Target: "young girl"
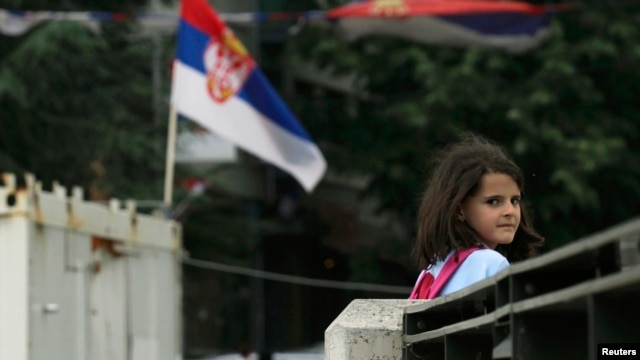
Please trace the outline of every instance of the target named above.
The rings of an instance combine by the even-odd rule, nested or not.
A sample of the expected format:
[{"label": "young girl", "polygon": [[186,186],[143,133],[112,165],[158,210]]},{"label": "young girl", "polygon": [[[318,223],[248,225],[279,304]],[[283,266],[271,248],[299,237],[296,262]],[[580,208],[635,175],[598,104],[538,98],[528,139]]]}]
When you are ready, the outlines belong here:
[{"label": "young girl", "polygon": [[421,201],[418,216],[417,238],[414,250],[423,269],[409,299],[428,299],[451,293],[496,274],[509,265],[509,261],[523,260],[534,255],[537,247],[541,246],[544,240],[532,227],[522,203],[524,180],[520,169],[499,146],[479,136],[470,136],[462,141],[444,149],[443,153],[435,155],[435,166]]}]

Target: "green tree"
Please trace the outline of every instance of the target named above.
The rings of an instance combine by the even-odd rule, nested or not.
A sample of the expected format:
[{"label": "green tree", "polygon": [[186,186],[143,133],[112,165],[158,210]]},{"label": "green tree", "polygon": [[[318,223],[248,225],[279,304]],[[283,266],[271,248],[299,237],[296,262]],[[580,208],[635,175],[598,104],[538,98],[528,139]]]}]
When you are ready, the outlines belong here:
[{"label": "green tree", "polygon": [[[43,22],[20,37],[1,37],[0,72],[0,168],[18,173],[33,172],[47,187],[54,179],[65,185],[80,185],[90,189],[90,197],[102,200],[110,196],[137,198],[160,198],[164,164],[165,122],[154,121],[154,110],[152,80],[152,40],[138,35],[140,28],[132,21],[100,24],[99,29],[93,29],[74,21]],[[15,1],[15,9],[131,11],[145,5],[145,1],[80,1],[59,3],[43,1]],[[167,56],[164,68],[169,69]]]},{"label": "green tree", "polygon": [[469,131],[486,135],[506,147],[523,169],[526,177],[526,198],[532,205],[537,227],[547,239],[547,249],[551,249],[639,214],[640,180],[637,164],[640,159],[639,147],[640,112],[633,97],[635,84],[640,80],[640,69],[632,65],[640,60],[640,6],[633,2],[603,4],[596,1],[585,1],[572,11],[558,14],[554,22],[554,35],[539,48],[522,55],[509,54],[498,50],[424,45],[396,38],[370,37],[348,44],[329,27],[307,27],[290,41],[291,57],[296,61],[309,61],[334,70],[336,74],[355,74],[361,81],[360,93],[366,97],[355,116],[346,113],[342,99],[330,95],[318,102],[317,95],[298,93],[291,101],[300,104],[301,117],[307,121],[311,133],[320,141],[333,169],[340,172],[373,174],[367,192],[381,197],[383,208],[404,214],[407,224],[411,224],[424,177],[425,161],[433,150]]}]

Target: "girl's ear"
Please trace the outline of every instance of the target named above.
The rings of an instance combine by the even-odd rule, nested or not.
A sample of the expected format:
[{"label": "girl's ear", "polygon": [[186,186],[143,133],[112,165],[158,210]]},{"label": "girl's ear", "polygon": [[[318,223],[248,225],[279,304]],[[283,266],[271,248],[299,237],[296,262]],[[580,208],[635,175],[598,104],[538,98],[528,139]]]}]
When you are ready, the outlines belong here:
[{"label": "girl's ear", "polygon": [[456,213],[456,218],[458,221],[463,222],[465,221],[465,216],[463,211],[461,207],[458,207],[457,214]]}]

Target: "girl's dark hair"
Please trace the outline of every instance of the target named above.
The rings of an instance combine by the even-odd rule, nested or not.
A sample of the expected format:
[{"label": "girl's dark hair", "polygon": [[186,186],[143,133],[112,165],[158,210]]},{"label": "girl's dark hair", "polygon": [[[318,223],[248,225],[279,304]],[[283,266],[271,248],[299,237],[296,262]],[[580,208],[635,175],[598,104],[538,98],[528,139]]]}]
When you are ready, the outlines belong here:
[{"label": "girl's dark hair", "polygon": [[[501,147],[478,135],[468,135],[462,141],[448,146],[432,157],[432,172],[421,200],[417,220],[417,237],[414,249],[421,267],[425,267],[445,259],[451,249],[465,249],[482,243],[481,236],[466,222],[457,221],[457,216],[459,208],[465,199],[476,192],[483,175],[490,173],[504,174],[512,177],[523,194],[524,178],[522,172]],[[536,254],[536,248],[541,247],[545,239],[534,230],[525,204],[521,202],[521,220],[512,243],[508,245],[498,245],[495,250],[501,252],[510,262],[526,259]]]}]

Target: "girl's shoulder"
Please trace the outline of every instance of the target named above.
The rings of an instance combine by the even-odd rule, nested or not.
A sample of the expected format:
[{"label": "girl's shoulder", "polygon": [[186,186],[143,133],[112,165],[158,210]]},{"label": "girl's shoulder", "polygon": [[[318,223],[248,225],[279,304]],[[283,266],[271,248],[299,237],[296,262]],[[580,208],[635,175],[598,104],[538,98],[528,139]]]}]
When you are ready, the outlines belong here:
[{"label": "girl's shoulder", "polygon": [[442,290],[441,295],[446,295],[482,280],[495,275],[509,266],[508,260],[501,254],[494,250],[487,248],[482,248],[472,252],[461,264]]},{"label": "girl's shoulder", "polygon": [[464,263],[468,266],[472,268],[479,269],[486,269],[490,273],[494,274],[507,267],[509,263],[505,256],[494,250],[487,248],[483,248],[475,251],[468,256]]},{"label": "girl's shoulder", "polygon": [[486,248],[480,248],[469,255],[468,258],[469,259],[473,258],[477,260],[498,261],[504,260],[507,261],[506,257],[500,253],[492,249]]}]

